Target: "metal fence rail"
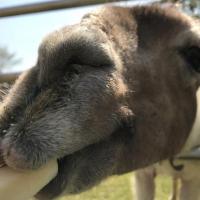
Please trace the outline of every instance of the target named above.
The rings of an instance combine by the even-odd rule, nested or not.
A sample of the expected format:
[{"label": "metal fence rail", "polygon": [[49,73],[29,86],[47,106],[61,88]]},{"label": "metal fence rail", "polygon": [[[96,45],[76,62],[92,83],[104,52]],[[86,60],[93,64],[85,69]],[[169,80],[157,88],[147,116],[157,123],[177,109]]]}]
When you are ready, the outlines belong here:
[{"label": "metal fence rail", "polygon": [[5,82],[11,84],[16,80],[20,73],[10,73],[6,74],[0,74],[0,83],[4,83]]},{"label": "metal fence rail", "polygon": [[28,4],[20,6],[11,7],[1,8],[0,11],[0,17],[4,17],[20,15],[34,13],[47,11],[54,10],[69,8],[73,8],[77,7],[93,5],[99,4],[106,3],[121,1],[128,1],[126,0],[56,0],[53,1],[44,2],[40,3]]},{"label": "metal fence rail", "polygon": [[[0,18],[5,17],[21,15],[33,13],[43,12],[46,11],[57,10],[62,9],[79,7],[84,6],[94,5],[98,4],[115,2],[124,1],[129,1],[127,0],[55,0],[53,1],[44,2],[40,3],[28,4],[20,6],[10,7],[0,8]],[[19,75],[21,73],[10,73],[6,74],[0,74],[0,83],[6,82],[9,83],[13,83]]]}]

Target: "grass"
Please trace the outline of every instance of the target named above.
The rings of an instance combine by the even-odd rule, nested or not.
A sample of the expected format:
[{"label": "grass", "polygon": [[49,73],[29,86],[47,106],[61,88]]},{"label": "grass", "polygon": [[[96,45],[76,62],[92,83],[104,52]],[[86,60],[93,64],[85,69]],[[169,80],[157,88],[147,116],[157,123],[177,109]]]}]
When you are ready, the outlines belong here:
[{"label": "grass", "polygon": [[[60,198],[59,200],[134,200],[134,196],[133,194],[134,188],[134,184],[133,177],[132,173],[131,173],[121,176],[117,176],[109,178],[101,183],[101,184],[88,191],[85,192],[78,195],[69,196]],[[171,188],[171,179],[168,177],[163,176],[157,178],[156,181],[157,188],[156,189],[156,200],[167,200],[169,196]]]}]

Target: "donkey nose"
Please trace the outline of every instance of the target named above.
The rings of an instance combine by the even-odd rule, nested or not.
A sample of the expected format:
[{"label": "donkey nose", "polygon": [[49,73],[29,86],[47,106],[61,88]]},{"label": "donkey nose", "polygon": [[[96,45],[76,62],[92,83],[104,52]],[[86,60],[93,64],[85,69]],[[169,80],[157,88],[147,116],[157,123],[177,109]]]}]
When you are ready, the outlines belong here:
[{"label": "donkey nose", "polygon": [[6,165],[12,168],[17,169],[28,169],[33,167],[31,166],[29,167],[28,165],[27,158],[24,157],[21,153],[17,151],[17,149],[13,146],[6,140],[4,140],[2,144],[3,158],[4,161]]},{"label": "donkey nose", "polygon": [[12,168],[17,169],[25,169],[27,168],[26,163],[23,157],[19,154],[18,154],[14,148],[5,148],[4,153],[4,160],[6,164],[7,165]]}]

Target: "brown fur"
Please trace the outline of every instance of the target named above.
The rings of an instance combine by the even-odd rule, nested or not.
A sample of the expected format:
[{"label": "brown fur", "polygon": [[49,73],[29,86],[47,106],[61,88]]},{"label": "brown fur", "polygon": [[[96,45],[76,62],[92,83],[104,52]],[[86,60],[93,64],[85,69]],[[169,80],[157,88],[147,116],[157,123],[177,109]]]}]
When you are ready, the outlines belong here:
[{"label": "brown fur", "polygon": [[93,13],[86,15],[79,24],[64,28],[47,36],[42,43],[39,49],[38,62],[33,68],[21,75],[0,108],[0,128],[2,132],[2,149],[6,164],[14,168],[28,168],[33,169],[39,167],[51,159],[58,159],[59,167],[59,172],[56,178],[37,195],[37,199],[51,199],[62,193],[76,193],[88,189],[110,175],[125,173],[167,158],[179,152],[186,140],[194,121],[196,109],[196,91],[199,85],[199,73],[192,68],[187,62],[191,55],[188,49],[192,46],[200,49],[200,36],[192,29],[196,26],[190,18],[172,9],[163,9],[156,7],[135,7],[131,8],[111,7],[105,7]]}]

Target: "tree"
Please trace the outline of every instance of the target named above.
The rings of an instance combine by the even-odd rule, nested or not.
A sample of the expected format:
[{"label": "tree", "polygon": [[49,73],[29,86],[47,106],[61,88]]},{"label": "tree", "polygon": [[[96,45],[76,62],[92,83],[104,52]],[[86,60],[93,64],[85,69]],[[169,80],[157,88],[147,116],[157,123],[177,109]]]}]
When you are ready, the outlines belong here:
[{"label": "tree", "polygon": [[194,15],[192,16],[200,17],[200,1],[198,0],[162,0],[160,1],[164,3],[168,2],[171,3],[175,3],[179,4],[182,9],[189,14]]},{"label": "tree", "polygon": [[0,47],[0,72],[7,67],[10,67],[17,64],[22,60],[18,58],[16,58],[14,53],[10,53],[7,48],[3,47]]}]

